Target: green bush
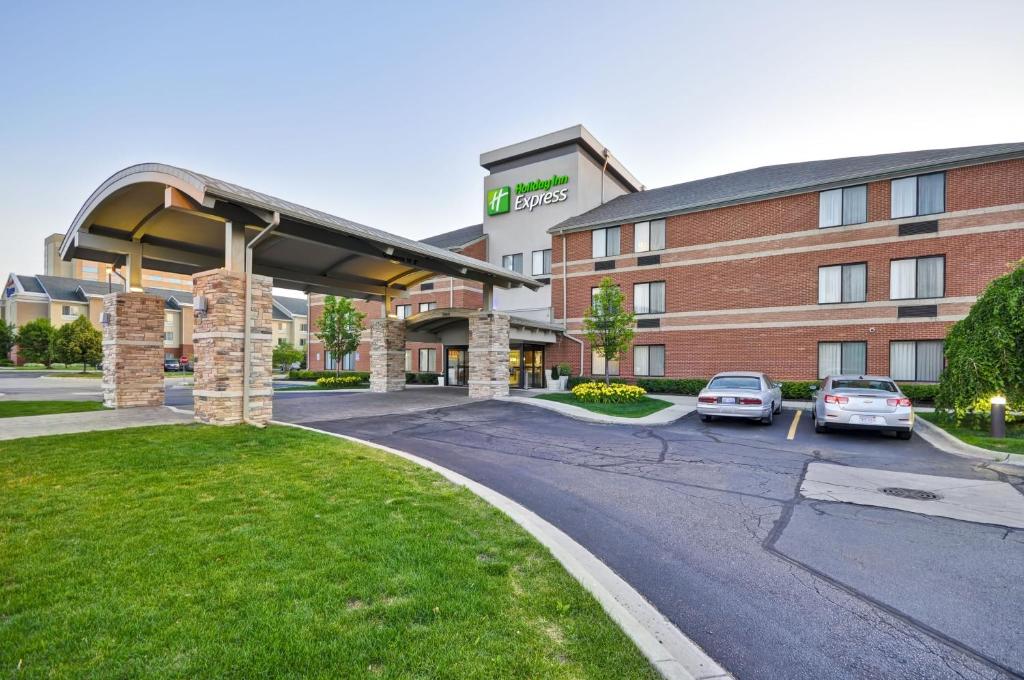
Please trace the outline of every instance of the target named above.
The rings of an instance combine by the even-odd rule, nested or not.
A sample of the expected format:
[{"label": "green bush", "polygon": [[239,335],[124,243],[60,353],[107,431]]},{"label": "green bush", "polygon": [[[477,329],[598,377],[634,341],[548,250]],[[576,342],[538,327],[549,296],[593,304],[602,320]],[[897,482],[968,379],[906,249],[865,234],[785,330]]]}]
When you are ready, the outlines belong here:
[{"label": "green bush", "polygon": [[9,359],[5,358],[0,358],[0,367],[9,367],[14,365],[14,362]]},{"label": "green bush", "polygon": [[785,381],[781,383],[781,390],[783,399],[790,400],[813,400],[815,392],[811,388],[819,386],[819,381]]},{"label": "green bush", "polygon": [[558,368],[559,376],[570,376],[572,371],[571,365],[567,362],[563,362],[558,364]]},{"label": "green bush", "polygon": [[[594,382],[604,382],[604,376],[570,376],[567,382],[567,389],[572,390],[572,388],[583,383]],[[628,381],[622,378],[616,377],[612,377],[609,383],[616,384],[628,384]]]},{"label": "green bush", "polygon": [[68,366],[64,363],[60,362],[54,362],[50,364],[50,368],[53,369],[66,369],[67,367]]},{"label": "green bush", "polygon": [[417,373],[406,373],[406,384],[421,384],[426,385],[431,384],[436,385],[438,377],[440,377],[440,373],[428,372],[421,372]]},{"label": "green bush", "polygon": [[899,387],[907,397],[911,399],[914,404],[923,403],[934,403],[939,390],[939,385],[927,383],[899,383]]},{"label": "green bush", "polygon": [[33,362],[29,362],[22,364],[22,368],[33,369],[42,369],[46,368],[45,364]]},{"label": "green bush", "polygon": [[682,379],[662,378],[637,378],[637,385],[643,388],[649,393],[664,393],[695,396],[709,382],[705,379],[700,379],[686,378]]},{"label": "green bush", "polygon": [[323,387],[348,387],[362,384],[365,380],[359,375],[349,374],[350,375],[328,376],[321,377],[316,380],[316,384]]},{"label": "green bush", "polygon": [[369,381],[370,372],[349,371],[336,373],[333,371],[292,370],[291,370],[288,374],[288,378],[292,380],[316,380],[322,377],[349,376],[359,376],[362,382]]}]

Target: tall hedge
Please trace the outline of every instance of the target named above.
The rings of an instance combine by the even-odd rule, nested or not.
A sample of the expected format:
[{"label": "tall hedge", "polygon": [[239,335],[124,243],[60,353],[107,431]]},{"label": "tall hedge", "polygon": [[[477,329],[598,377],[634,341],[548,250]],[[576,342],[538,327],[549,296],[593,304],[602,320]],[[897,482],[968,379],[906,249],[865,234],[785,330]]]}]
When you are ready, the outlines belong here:
[{"label": "tall hedge", "polygon": [[959,420],[969,411],[987,409],[990,398],[995,395],[1006,396],[1009,410],[1024,410],[1024,259],[1015,264],[1011,272],[992,281],[972,307],[967,317],[954,325],[946,339],[945,352],[947,365],[941,377],[936,403],[938,407],[953,410]]}]

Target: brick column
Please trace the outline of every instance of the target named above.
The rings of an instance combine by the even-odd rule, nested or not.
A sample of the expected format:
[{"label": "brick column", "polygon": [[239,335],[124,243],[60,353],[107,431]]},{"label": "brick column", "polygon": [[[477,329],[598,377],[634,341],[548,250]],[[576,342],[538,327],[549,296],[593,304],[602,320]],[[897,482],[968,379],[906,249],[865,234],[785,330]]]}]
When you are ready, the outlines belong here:
[{"label": "brick column", "polygon": [[103,371],[102,388],[105,406],[115,408],[160,406],[164,404],[163,346],[164,342],[164,299],[138,292],[121,292],[106,295],[103,299],[103,311],[108,317],[103,329]]},{"label": "brick column", "polygon": [[[200,422],[219,425],[229,425],[243,422],[243,374],[246,276],[223,268],[195,274],[193,278],[193,296],[205,296],[208,310],[204,316],[195,315],[193,336],[194,370],[194,386],[193,395],[195,419]],[[272,278],[253,274],[250,337],[250,423],[265,424],[272,418]]]},{"label": "brick column", "polygon": [[491,312],[469,317],[469,340],[468,357],[469,369],[468,392],[470,397],[485,399],[509,395],[509,315]]},{"label": "brick column", "polygon": [[370,390],[374,392],[392,392],[405,390],[405,320],[387,317],[371,320],[370,372]]}]

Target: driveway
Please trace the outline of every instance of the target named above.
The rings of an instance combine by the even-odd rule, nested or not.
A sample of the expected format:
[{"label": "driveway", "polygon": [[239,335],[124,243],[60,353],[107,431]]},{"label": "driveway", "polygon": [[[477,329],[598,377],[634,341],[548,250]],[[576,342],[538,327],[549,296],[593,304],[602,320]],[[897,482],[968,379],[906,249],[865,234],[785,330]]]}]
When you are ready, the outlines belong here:
[{"label": "driveway", "polygon": [[348,434],[415,453],[487,485],[540,514],[589,549],[640,591],[683,631],[739,678],[984,678],[1024,676],[1024,531],[895,509],[807,499],[799,491],[810,466],[844,467],[965,479],[1011,482],[1019,495],[1024,479],[939,452],[917,437],[907,443],[870,434],[814,434],[809,418],[799,420],[792,440],[787,438],[795,412],[788,410],[770,428],[743,422],[702,423],[692,415],[670,426],[656,428],[586,424],[526,405],[486,401],[427,411],[362,415],[354,411],[353,395],[280,395],[275,398],[275,416],[324,430]]}]

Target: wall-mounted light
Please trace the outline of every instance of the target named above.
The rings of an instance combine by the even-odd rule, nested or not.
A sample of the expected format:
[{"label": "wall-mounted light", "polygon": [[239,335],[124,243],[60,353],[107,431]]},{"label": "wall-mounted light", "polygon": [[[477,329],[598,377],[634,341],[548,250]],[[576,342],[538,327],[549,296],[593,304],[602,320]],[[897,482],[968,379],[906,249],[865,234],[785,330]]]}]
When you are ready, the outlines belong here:
[{"label": "wall-mounted light", "polygon": [[206,317],[208,310],[208,301],[206,296],[199,295],[194,298],[193,303],[194,314],[199,317]]},{"label": "wall-mounted light", "polygon": [[100,316],[100,322],[104,327],[108,326],[111,322],[111,317],[110,313],[106,312],[102,312]]}]

